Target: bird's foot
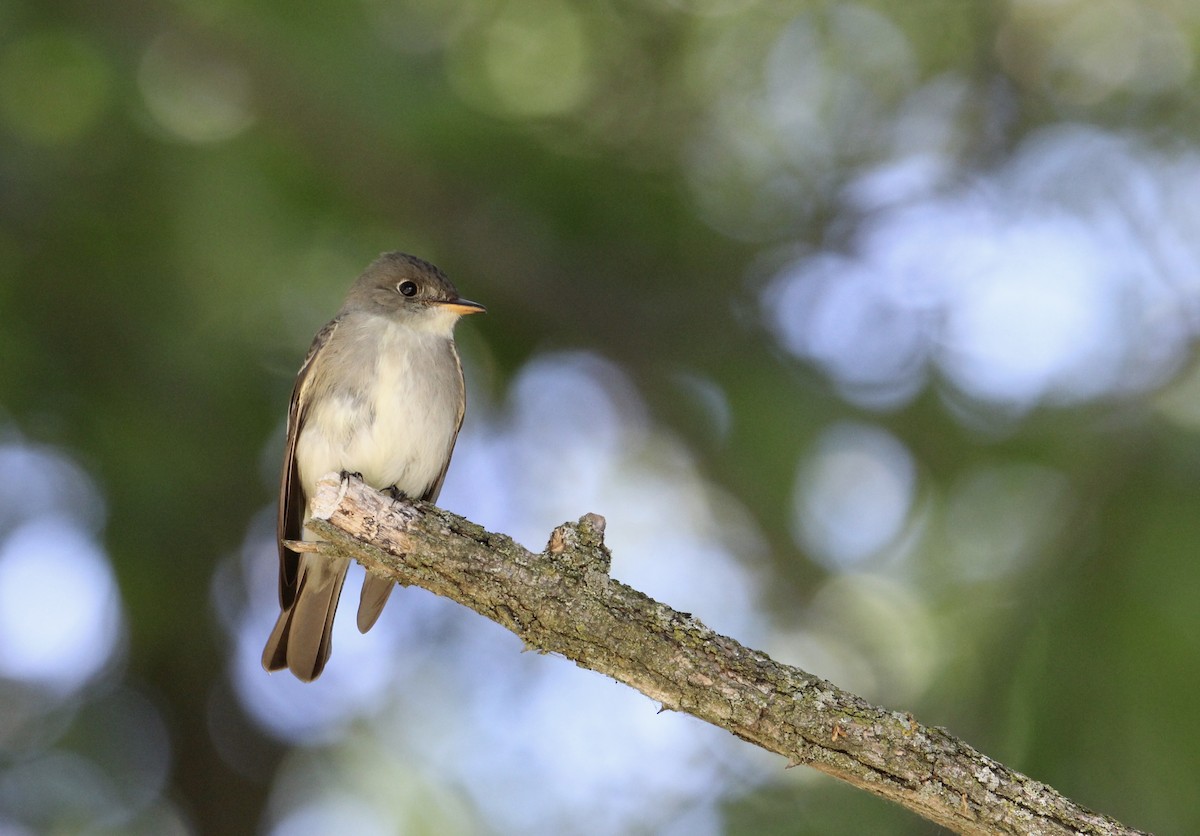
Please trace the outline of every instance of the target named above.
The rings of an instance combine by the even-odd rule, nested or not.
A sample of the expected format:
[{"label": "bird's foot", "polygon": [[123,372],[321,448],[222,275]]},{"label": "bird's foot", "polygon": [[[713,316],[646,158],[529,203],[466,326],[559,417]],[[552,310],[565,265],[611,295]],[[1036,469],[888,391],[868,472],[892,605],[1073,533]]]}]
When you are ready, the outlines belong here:
[{"label": "bird's foot", "polygon": [[386,494],[394,501],[405,500],[407,497],[406,493],[393,484],[382,491]]},{"label": "bird's foot", "polygon": [[361,472],[352,472],[343,470],[340,474],[342,479],[355,478],[361,481],[363,480],[363,476]]}]

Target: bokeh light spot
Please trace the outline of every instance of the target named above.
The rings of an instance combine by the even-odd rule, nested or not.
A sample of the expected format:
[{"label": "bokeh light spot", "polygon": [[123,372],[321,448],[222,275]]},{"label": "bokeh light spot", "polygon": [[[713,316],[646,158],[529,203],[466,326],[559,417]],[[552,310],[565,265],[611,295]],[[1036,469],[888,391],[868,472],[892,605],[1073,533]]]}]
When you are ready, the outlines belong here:
[{"label": "bokeh light spot", "polygon": [[805,12],[795,17],[763,43],[724,27],[714,37],[718,45],[706,51],[707,62],[693,71],[699,105],[707,112],[685,149],[685,173],[699,213],[707,223],[726,235],[751,241],[790,236],[805,223],[833,184],[839,167],[875,157],[886,148],[884,124],[916,80],[915,58],[909,40],[888,16],[863,4],[837,3],[820,12]]},{"label": "bokeh light spot", "polygon": [[951,547],[945,571],[955,574],[967,583],[1004,579],[1023,568],[1033,557],[1035,549],[1044,546],[1049,538],[1058,533],[1068,516],[1070,493],[1067,479],[1057,470],[1033,464],[1008,464],[973,470],[956,481],[949,493],[944,520],[946,538]]},{"label": "bokeh light spot", "polygon": [[271,836],[325,836],[329,834],[360,834],[364,836],[387,836],[396,832],[394,828],[360,799],[343,796],[312,800],[290,811],[287,816],[270,830]]},{"label": "bokeh light spot", "polygon": [[153,41],[144,54],[138,73],[138,84],[147,110],[157,125],[173,138],[192,143],[207,143],[225,141],[238,135],[253,123],[250,81],[245,71],[231,60],[206,54],[186,40],[173,34],[163,34]]},{"label": "bokeh light spot", "polygon": [[1008,18],[1000,29],[995,47],[1002,66],[1021,82],[1073,105],[1093,105],[1119,92],[1161,93],[1183,85],[1191,75],[1195,58],[1180,19],[1182,7],[1165,4],[1136,3],[1129,0],[1064,0],[1052,4],[1036,0],[1017,0],[1009,4]]},{"label": "bokeh light spot", "polygon": [[542,118],[562,115],[578,107],[590,90],[592,67],[591,47],[584,18],[572,4],[563,0],[515,0],[502,5],[497,13],[454,43],[450,53],[449,73],[456,90],[468,103],[490,113],[516,119]]},{"label": "bokeh light spot", "polygon": [[942,659],[944,650],[930,608],[916,589],[901,581],[874,574],[850,573],[829,578],[814,598],[810,618],[818,626],[817,633],[854,649],[860,654],[873,681],[855,682],[853,673],[849,671],[843,686],[890,704],[904,703],[918,697],[928,686]]},{"label": "bokeh light spot", "polygon": [[832,426],[820,436],[813,453],[800,465],[794,495],[793,531],[798,543],[815,557],[835,569],[846,569],[877,553],[896,539],[903,530],[913,504],[916,487],[916,468],[906,447],[885,431],[865,425],[845,423]]},{"label": "bokeh light spot", "polygon": [[7,676],[45,685],[61,692],[77,688],[107,664],[115,650],[120,630],[121,618],[117,586],[106,556],[97,544],[69,520],[43,516],[18,527],[0,545],[0,672]]},{"label": "bokeh light spot", "polygon": [[1038,400],[1051,387],[1067,383],[1080,367],[1105,355],[1108,337],[1115,327],[1115,313],[1108,306],[1120,298],[1102,280],[1106,270],[1086,233],[1061,218],[1042,224],[1021,225],[1005,232],[1001,240],[976,242],[987,249],[975,275],[964,275],[956,285],[957,299],[949,306],[943,346],[943,365],[949,375],[964,391],[984,399],[1028,403]]},{"label": "bokeh light spot", "polygon": [[[1020,417],[1040,403],[1075,403],[1116,393],[1140,392],[1164,382],[1182,363],[1189,340],[1200,326],[1200,248],[1200,218],[1184,193],[1200,174],[1200,157],[1194,153],[1167,154],[1091,129],[1070,125],[1032,134],[1008,163],[975,184],[892,201],[877,192],[869,198],[878,208],[848,253],[816,252],[791,262],[762,292],[763,313],[785,347],[825,369],[848,400],[876,408],[895,407],[920,391],[933,365],[990,420]],[[878,191],[883,184],[876,180],[865,192]]]}]

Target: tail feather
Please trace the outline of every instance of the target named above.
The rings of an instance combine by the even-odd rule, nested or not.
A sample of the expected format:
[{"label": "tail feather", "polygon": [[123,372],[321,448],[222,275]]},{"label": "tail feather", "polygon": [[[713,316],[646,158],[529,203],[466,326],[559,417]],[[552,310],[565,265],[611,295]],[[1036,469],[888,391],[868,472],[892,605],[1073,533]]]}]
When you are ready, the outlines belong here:
[{"label": "tail feather", "polygon": [[331,652],[331,635],[334,618],[348,564],[348,559],[306,554],[301,557],[296,593],[292,605],[282,611],[267,641],[262,658],[263,667],[270,672],[287,668],[301,681],[312,681],[321,674]]},{"label": "tail feather", "polygon": [[367,573],[360,594],[360,602],[357,614],[357,625],[360,632],[365,633],[374,625],[382,611],[395,584],[391,581]]}]

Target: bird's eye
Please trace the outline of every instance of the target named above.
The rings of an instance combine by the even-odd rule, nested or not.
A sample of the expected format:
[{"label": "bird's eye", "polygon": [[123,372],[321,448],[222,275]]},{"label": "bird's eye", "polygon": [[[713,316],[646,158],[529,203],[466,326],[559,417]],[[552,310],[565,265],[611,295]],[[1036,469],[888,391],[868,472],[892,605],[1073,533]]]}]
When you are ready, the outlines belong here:
[{"label": "bird's eye", "polygon": [[416,295],[417,291],[417,287],[416,283],[410,280],[406,280],[396,285],[396,290],[402,295],[406,297],[412,297]]}]

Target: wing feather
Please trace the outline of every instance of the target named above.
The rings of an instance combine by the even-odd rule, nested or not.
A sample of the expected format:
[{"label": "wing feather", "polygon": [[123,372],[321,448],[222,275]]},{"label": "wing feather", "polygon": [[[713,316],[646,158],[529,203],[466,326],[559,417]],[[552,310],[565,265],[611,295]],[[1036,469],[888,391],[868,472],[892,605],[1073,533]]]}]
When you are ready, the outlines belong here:
[{"label": "wing feather", "polygon": [[307,412],[310,392],[311,372],[316,356],[325,347],[338,325],[340,318],[335,318],[325,325],[316,335],[296,378],[289,406],[277,521],[277,536],[279,555],[279,592],[281,608],[285,610],[292,606],[297,593],[299,578],[300,555],[284,546],[284,540],[298,540],[302,538],[302,528],[306,502],[295,459],[296,446]]},{"label": "wing feather", "polygon": [[452,343],[450,348],[457,370],[460,388],[463,393],[459,406],[454,432],[451,437],[444,464],[437,478],[422,496],[421,499],[428,502],[435,503],[445,480],[456,442],[459,433],[465,416],[466,399],[465,390],[465,380],[459,355],[456,346]]}]

